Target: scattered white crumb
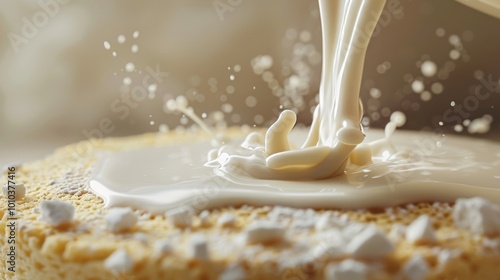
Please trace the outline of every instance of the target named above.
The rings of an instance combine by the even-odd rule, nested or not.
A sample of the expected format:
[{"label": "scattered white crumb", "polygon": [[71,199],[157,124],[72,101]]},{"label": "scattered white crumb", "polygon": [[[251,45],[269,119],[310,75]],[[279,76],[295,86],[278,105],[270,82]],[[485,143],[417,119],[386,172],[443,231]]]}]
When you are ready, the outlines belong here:
[{"label": "scattered white crumb", "polygon": [[476,197],[475,198],[465,199],[457,199],[453,213],[453,218],[457,227],[467,229],[475,233],[491,235],[500,233],[500,206],[482,198]]},{"label": "scattered white crumb", "polygon": [[139,241],[144,244],[147,244],[149,240],[149,236],[147,234],[140,232],[133,234],[132,238],[135,240]]},{"label": "scattered white crumb", "polygon": [[331,213],[326,213],[322,215],[317,219],[316,218],[315,227],[316,231],[321,231],[326,230],[332,228],[336,228],[341,227],[341,223],[336,218],[332,217]]},{"label": "scattered white crumb", "polygon": [[24,185],[25,184],[17,184],[13,185],[9,185],[11,186],[5,185],[2,188],[2,192],[5,197],[10,199],[9,196],[11,196],[16,200],[22,200],[26,195],[26,189]]},{"label": "scattered white crumb", "polygon": [[173,226],[178,227],[187,227],[191,226],[192,222],[193,216],[192,212],[187,209],[183,208],[176,208],[166,212],[167,219],[168,219]]},{"label": "scattered white crumb", "polygon": [[218,225],[222,227],[230,227],[234,226],[236,222],[236,218],[233,214],[229,213],[223,213],[219,218],[217,222]]},{"label": "scattered white crumb", "polygon": [[429,272],[429,267],[426,261],[423,257],[423,256],[419,254],[415,254],[405,263],[402,269],[405,276],[410,280],[424,280],[428,274]]},{"label": "scattered white crumb", "polygon": [[285,233],[285,229],[281,226],[277,224],[263,221],[259,221],[252,224],[245,230],[246,240],[247,243],[261,243],[278,242],[283,240]]},{"label": "scattered white crumb", "polygon": [[201,260],[209,260],[208,244],[207,240],[205,236],[201,234],[196,234],[191,237],[191,238],[189,242],[188,253],[188,257],[192,259]]},{"label": "scattered white crumb", "polygon": [[246,279],[246,275],[247,275],[246,271],[239,265],[231,265],[225,269],[223,273],[219,276],[219,280],[242,280]]},{"label": "scattered white crumb", "polygon": [[432,221],[428,215],[422,215],[416,219],[407,227],[406,234],[406,240],[411,243],[423,242],[430,243],[435,243],[437,239],[436,240],[436,235],[432,225]]},{"label": "scattered white crumb", "polygon": [[71,223],[74,217],[75,209],[73,205],[67,202],[59,201],[55,200],[51,201],[41,201],[40,210],[40,219],[50,225],[55,227],[66,224]]},{"label": "scattered white crumb", "polygon": [[381,231],[374,226],[366,226],[363,230],[353,237],[351,241],[347,244],[346,248],[346,252],[356,258],[371,259],[375,259],[382,258],[386,256],[391,253],[394,249],[394,245],[388,238],[385,233]]},{"label": "scattered white crumb", "polygon": [[154,251],[158,254],[160,255],[169,254],[173,252],[173,247],[168,239],[161,239],[157,241],[156,241],[154,245]]},{"label": "scattered white crumb", "polygon": [[405,226],[401,224],[393,224],[389,233],[389,239],[390,237],[393,241],[398,242],[404,238],[406,234],[407,230],[406,226]]},{"label": "scattered white crumb", "polygon": [[130,230],[132,228],[137,224],[138,220],[138,216],[133,212],[131,208],[112,208],[105,217],[105,221],[106,229],[111,232],[116,233]]},{"label": "scattered white crumb", "polygon": [[199,216],[200,218],[200,220],[201,226],[206,227],[208,227],[210,224],[210,215],[209,211],[205,210],[201,212]]},{"label": "scattered white crumb", "polygon": [[328,280],[365,280],[368,268],[365,264],[351,259],[347,259],[339,263],[332,263],[328,265],[325,269],[325,278]]},{"label": "scattered white crumb", "polygon": [[461,250],[443,249],[439,251],[438,256],[438,264],[441,268],[442,267],[448,263],[448,261],[459,256],[461,254]]},{"label": "scattered white crumb", "polygon": [[105,268],[113,272],[122,273],[130,272],[133,267],[133,261],[131,257],[129,255],[126,250],[122,249],[118,249],[105,260],[104,264]]}]

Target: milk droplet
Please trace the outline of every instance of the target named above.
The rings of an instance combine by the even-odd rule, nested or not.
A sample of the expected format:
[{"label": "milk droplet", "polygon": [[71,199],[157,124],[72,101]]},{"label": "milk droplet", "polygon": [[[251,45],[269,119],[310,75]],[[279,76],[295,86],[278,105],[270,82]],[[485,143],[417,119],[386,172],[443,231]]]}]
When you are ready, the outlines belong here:
[{"label": "milk droplet", "polygon": [[111,46],[109,42],[108,41],[104,41],[104,48],[108,50],[112,47]]},{"label": "milk droplet", "polygon": [[157,90],[157,85],[155,84],[150,84],[148,87],[148,91],[151,93],[155,93]]},{"label": "milk droplet", "polygon": [[412,84],[411,83],[412,90],[416,93],[422,93],[424,89],[424,83],[420,80],[414,80]]},{"label": "milk droplet", "polygon": [[134,37],[135,39],[139,37],[139,31],[134,31],[133,35],[133,39]]},{"label": "milk droplet", "polygon": [[133,80],[129,77],[125,77],[123,80],[123,84],[129,86],[127,85],[131,85],[132,81]]},{"label": "milk droplet", "polygon": [[436,64],[432,61],[426,61],[422,63],[421,68],[422,74],[426,77],[432,77],[436,75],[438,69]]},{"label": "milk droplet", "polygon": [[135,65],[132,63],[127,63],[125,67],[125,70],[128,72],[133,72],[135,69]]},{"label": "milk droplet", "polygon": [[139,49],[138,45],[135,44],[131,46],[131,49],[132,53],[137,53]]},{"label": "milk droplet", "polygon": [[118,43],[122,44],[125,43],[126,39],[127,38],[123,35],[119,35],[117,39]]}]

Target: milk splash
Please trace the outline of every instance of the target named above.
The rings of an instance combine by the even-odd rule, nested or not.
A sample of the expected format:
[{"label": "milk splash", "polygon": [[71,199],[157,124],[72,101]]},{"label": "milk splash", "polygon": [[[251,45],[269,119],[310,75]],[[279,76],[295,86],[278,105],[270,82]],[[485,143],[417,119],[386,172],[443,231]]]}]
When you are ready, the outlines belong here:
[{"label": "milk splash", "polygon": [[[240,149],[222,147],[217,154],[217,159],[212,159],[210,165],[216,167],[218,162],[220,167],[226,170],[241,169],[254,178],[267,179],[308,180],[323,179],[344,174],[349,156],[365,138],[360,124],[363,113],[363,109],[359,97],[360,87],[365,57],[370,38],[376,25],[373,17],[378,18],[384,8],[385,0],[357,0],[341,1],[319,0],[323,35],[323,65],[319,104],[315,111],[312,125],[307,138],[301,148],[295,150],[287,137],[296,122],[296,114],[289,110],[284,111],[263,137],[254,134],[249,136]],[[359,149],[356,158],[366,158]]]}]

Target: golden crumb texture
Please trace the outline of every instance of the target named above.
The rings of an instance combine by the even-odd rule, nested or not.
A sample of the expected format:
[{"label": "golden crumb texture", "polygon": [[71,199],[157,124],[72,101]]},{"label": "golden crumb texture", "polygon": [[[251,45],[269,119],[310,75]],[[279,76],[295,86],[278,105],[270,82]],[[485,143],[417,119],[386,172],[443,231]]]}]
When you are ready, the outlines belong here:
[{"label": "golden crumb texture", "polygon": [[[87,184],[96,161],[108,154],[147,147],[162,146],[209,139],[208,135],[190,132],[166,132],[122,138],[110,138],[85,141],[61,148],[43,160],[19,165],[16,169],[16,184],[23,183],[27,190],[25,198],[16,202],[15,259],[15,272],[8,270],[9,253],[12,245],[8,241],[11,234],[7,198],[3,195],[0,200],[1,264],[0,279],[101,280],[191,279],[208,280],[254,280],[329,280],[326,269],[345,260],[348,256],[327,253],[329,238],[335,239],[335,230],[321,230],[312,222],[326,216],[339,221],[374,225],[387,234],[396,248],[384,258],[355,260],[368,266],[367,279],[395,279],[500,280],[500,236],[485,236],[457,228],[452,219],[453,203],[425,203],[375,210],[346,211],[331,209],[294,209],[274,206],[256,207],[241,205],[220,209],[213,209],[193,214],[191,227],[177,227],[164,215],[153,215],[141,210],[133,210],[139,218],[138,224],[128,231],[113,233],[106,230],[104,218],[109,209],[104,207],[104,201],[89,190]],[[58,200],[68,202],[75,206],[75,218],[71,224],[60,227],[52,227],[40,219],[40,203],[45,200]],[[245,232],[249,225],[260,220],[272,220],[285,228],[285,237],[273,243],[251,244],[245,241]],[[424,213],[431,218],[437,241],[432,243],[409,243],[397,229],[406,227]],[[106,268],[105,262],[116,250],[125,250],[132,261],[130,266],[120,272]],[[405,266],[414,255],[422,256],[429,268],[425,278],[413,278],[405,272]],[[205,237],[209,258],[194,258],[190,252],[194,250],[192,239],[194,235]],[[233,128],[225,132],[231,137],[243,137],[249,131]],[[228,215],[235,220],[221,225],[219,218]],[[8,172],[4,170],[0,180],[1,185],[7,183]]]}]

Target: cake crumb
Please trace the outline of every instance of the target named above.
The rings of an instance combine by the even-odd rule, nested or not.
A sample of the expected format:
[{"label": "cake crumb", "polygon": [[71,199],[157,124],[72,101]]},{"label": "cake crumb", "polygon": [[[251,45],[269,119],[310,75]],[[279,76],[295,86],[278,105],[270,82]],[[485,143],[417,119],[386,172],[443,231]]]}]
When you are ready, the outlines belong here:
[{"label": "cake crumb", "polygon": [[126,250],[122,249],[118,249],[107,258],[104,263],[105,268],[113,272],[118,273],[124,273],[129,272],[132,270],[133,266],[133,261],[131,257],[129,255]]},{"label": "cake crumb", "polygon": [[50,201],[45,200],[41,202],[40,209],[40,219],[50,225],[56,227],[68,224],[72,222],[74,217],[75,212],[75,208],[72,204],[65,202],[56,200]]},{"label": "cake crumb", "polygon": [[279,225],[269,222],[261,221],[252,223],[245,231],[246,239],[247,243],[253,244],[254,243],[261,243],[266,244],[264,243],[278,242],[283,240],[285,233],[285,229]]},{"label": "cake crumb", "polygon": [[227,267],[219,277],[219,280],[242,280],[246,279],[246,271],[239,265],[229,265],[231,266]]},{"label": "cake crumb", "polygon": [[105,217],[105,221],[106,229],[111,232],[115,233],[127,231],[133,228],[137,224],[138,220],[138,216],[133,212],[131,208],[112,208]]},{"label": "cake crumb", "polygon": [[188,257],[192,259],[201,260],[205,261],[210,259],[209,254],[208,248],[208,244],[207,240],[205,236],[201,234],[196,234],[191,237],[189,244],[190,243],[188,250]]},{"label": "cake crumb", "polygon": [[174,227],[190,227],[192,223],[193,216],[192,212],[187,209],[183,208],[176,208],[166,212],[166,214],[167,218]]},{"label": "cake crumb", "polygon": [[366,265],[360,262],[351,259],[347,259],[339,263],[332,263],[327,266],[325,270],[325,276],[326,280],[365,280],[368,269]]},{"label": "cake crumb", "polygon": [[499,234],[500,232],[500,205],[495,204],[483,198],[475,197],[476,198],[464,199],[457,199],[453,214],[453,219],[457,227],[467,229],[474,233],[490,235]]},{"label": "cake crumb", "polygon": [[429,267],[426,261],[422,255],[420,254],[415,254],[404,264],[403,268],[403,272],[407,279],[412,280],[425,280],[429,272]]},{"label": "cake crumb", "polygon": [[156,241],[154,245],[154,250],[157,254],[162,255],[164,255],[169,254],[173,252],[173,247],[168,239],[161,239],[157,241]]},{"label": "cake crumb", "polygon": [[3,195],[7,198],[9,198],[9,196],[14,196],[15,200],[22,200],[26,195],[26,186],[25,188],[24,184],[16,184],[14,185],[6,185],[2,186],[2,191]]},{"label": "cake crumb", "polygon": [[427,215],[421,215],[408,226],[406,230],[406,240],[409,242],[414,244],[423,242],[426,243],[435,243],[437,239],[436,240],[436,235],[430,217]]},{"label": "cake crumb", "polygon": [[217,222],[218,225],[222,227],[230,227],[234,226],[236,222],[236,216],[230,213],[223,213],[219,218]]},{"label": "cake crumb", "polygon": [[392,252],[395,248],[392,242],[388,238],[385,233],[381,231],[374,226],[367,226],[360,232],[356,235],[354,235],[353,239],[349,242],[346,248],[346,252],[350,254],[355,258],[370,259],[377,259],[382,258],[386,256]]}]

